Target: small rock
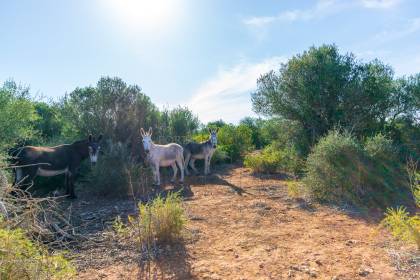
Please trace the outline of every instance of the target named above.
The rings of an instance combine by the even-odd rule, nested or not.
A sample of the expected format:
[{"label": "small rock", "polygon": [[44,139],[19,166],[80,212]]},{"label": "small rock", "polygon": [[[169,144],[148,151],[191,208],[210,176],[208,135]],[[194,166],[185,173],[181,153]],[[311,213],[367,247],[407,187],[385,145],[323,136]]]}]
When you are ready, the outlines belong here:
[{"label": "small rock", "polygon": [[259,266],[261,269],[264,268],[264,264],[260,264]]},{"label": "small rock", "polygon": [[321,266],[322,264],[322,262],[321,261],[317,259],[315,262],[317,265]]},{"label": "small rock", "polygon": [[308,273],[311,277],[316,278],[317,276],[317,272],[313,270],[309,270],[309,273]]},{"label": "small rock", "polygon": [[296,271],[300,271],[300,267],[293,265],[289,267],[291,268],[291,269]]},{"label": "small rock", "polygon": [[365,277],[367,276],[371,273],[373,273],[373,269],[371,267],[365,266],[360,268],[359,267],[358,273],[360,276]]},{"label": "small rock", "polygon": [[333,280],[339,280],[339,277],[338,276],[334,276],[330,279]]},{"label": "small rock", "polygon": [[355,240],[347,240],[345,244],[345,245],[350,246],[355,244],[358,242]]},{"label": "small rock", "polygon": [[235,254],[235,258],[239,258],[239,255],[237,254]]}]

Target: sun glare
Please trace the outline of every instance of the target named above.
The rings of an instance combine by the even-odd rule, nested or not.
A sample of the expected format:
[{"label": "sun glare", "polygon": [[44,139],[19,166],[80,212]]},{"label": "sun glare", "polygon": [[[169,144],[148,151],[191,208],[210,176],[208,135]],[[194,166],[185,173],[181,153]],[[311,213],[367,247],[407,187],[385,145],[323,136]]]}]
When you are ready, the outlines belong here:
[{"label": "sun glare", "polygon": [[160,32],[174,25],[180,17],[183,10],[182,4],[183,0],[105,0],[107,10],[110,15],[121,24],[122,24],[125,29],[129,31],[152,32]]}]

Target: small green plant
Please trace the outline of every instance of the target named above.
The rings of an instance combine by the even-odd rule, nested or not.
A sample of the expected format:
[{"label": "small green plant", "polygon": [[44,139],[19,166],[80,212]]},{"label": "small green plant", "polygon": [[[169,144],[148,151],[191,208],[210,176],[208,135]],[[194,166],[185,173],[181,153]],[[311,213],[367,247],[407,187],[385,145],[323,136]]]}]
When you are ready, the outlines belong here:
[{"label": "small green plant", "polygon": [[135,236],[136,240],[141,246],[155,242],[160,243],[170,243],[177,240],[182,234],[186,221],[186,216],[182,204],[182,200],[179,193],[169,193],[164,199],[160,196],[147,203],[138,203],[138,217],[130,216],[129,215],[127,227],[123,224],[120,217],[117,217],[113,224],[113,228],[118,234]]},{"label": "small green plant", "polygon": [[298,181],[294,180],[287,180],[286,183],[288,191],[288,195],[293,198],[297,198],[301,197],[304,193],[304,189],[302,183]]},{"label": "small green plant", "polygon": [[[400,206],[395,209],[393,208],[388,208],[384,218],[381,224],[389,229],[393,236],[404,241],[411,242],[415,242],[420,251],[420,216],[417,212],[414,216],[410,216],[408,212],[405,207]],[[417,171],[417,162],[411,159],[407,161],[406,169],[408,174],[408,178],[411,189],[416,206],[420,208],[420,175]]]},{"label": "small green plant", "polygon": [[75,269],[67,259],[61,254],[54,255],[48,252],[46,248],[28,239],[22,230],[18,229],[11,230],[4,228],[0,228],[0,279],[71,279],[75,274]]},{"label": "small green plant", "polygon": [[388,208],[384,218],[381,224],[388,228],[393,236],[404,241],[411,242],[415,242],[420,251],[420,215],[417,214],[411,217],[408,212],[404,206],[400,206],[396,208]]}]

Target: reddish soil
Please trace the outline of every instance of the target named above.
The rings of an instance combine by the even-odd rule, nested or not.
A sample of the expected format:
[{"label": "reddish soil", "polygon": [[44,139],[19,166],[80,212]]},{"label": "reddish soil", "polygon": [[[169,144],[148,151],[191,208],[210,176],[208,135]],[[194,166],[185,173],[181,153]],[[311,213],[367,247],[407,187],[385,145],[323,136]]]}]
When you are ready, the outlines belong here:
[{"label": "reddish soil", "polygon": [[[300,199],[289,198],[284,178],[272,176],[258,177],[252,175],[248,169],[237,167],[227,167],[206,178],[202,176],[187,178],[194,196],[185,200],[185,206],[189,219],[187,232],[182,243],[162,248],[158,258],[151,263],[150,273],[142,272],[139,265],[139,254],[130,246],[119,243],[107,229],[110,218],[101,220],[102,229],[98,229],[92,236],[101,236],[106,240],[81,249],[76,260],[81,270],[77,279],[146,279],[151,275],[151,279],[420,279],[420,257],[411,246],[403,248],[393,241],[385,231],[379,228],[377,219],[369,220],[361,216],[325,206],[308,204]],[[123,216],[132,211],[132,204],[112,201],[93,203],[83,203],[83,198],[74,204],[75,211],[88,210],[96,213],[112,208],[114,216],[119,211]]]}]

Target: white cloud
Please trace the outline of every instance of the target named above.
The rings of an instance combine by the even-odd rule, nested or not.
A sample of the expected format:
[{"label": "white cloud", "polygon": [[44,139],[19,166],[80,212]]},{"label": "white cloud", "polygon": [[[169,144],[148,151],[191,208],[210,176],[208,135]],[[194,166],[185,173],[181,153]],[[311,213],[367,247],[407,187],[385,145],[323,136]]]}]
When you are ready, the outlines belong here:
[{"label": "white cloud", "polygon": [[412,18],[407,21],[402,25],[397,28],[382,31],[373,37],[373,41],[382,43],[399,39],[412,34],[418,31],[420,31],[420,17],[416,17],[418,18]]},{"label": "white cloud", "polygon": [[244,24],[252,26],[260,27],[276,21],[288,22],[292,22],[301,20],[305,21],[324,17],[328,15],[339,11],[344,8],[345,4],[344,2],[333,0],[319,0],[314,7],[309,9],[303,10],[291,10],[282,12],[275,16],[252,17],[244,20],[243,21]]},{"label": "white cloud", "polygon": [[402,2],[401,0],[361,0],[361,3],[363,7],[374,9],[387,9],[396,6]]},{"label": "white cloud", "polygon": [[285,62],[287,58],[281,57],[272,57],[259,63],[252,64],[248,63],[241,63],[229,69],[221,69],[215,76],[204,83],[197,89],[187,105],[191,109],[198,115],[201,121],[206,122],[221,119],[226,121],[235,123],[246,116],[253,115],[250,97],[250,93],[256,89],[256,81],[261,75],[271,70],[279,68],[281,62]]},{"label": "white cloud", "polygon": [[330,15],[335,14],[350,8],[360,7],[372,9],[386,9],[397,6],[402,0],[367,0],[349,1],[327,0],[318,0],[316,4],[312,8],[306,9],[300,9],[284,11],[274,16],[254,16],[243,20],[244,24],[249,26],[260,27],[267,25],[274,22],[283,22],[306,21],[323,18]]}]

